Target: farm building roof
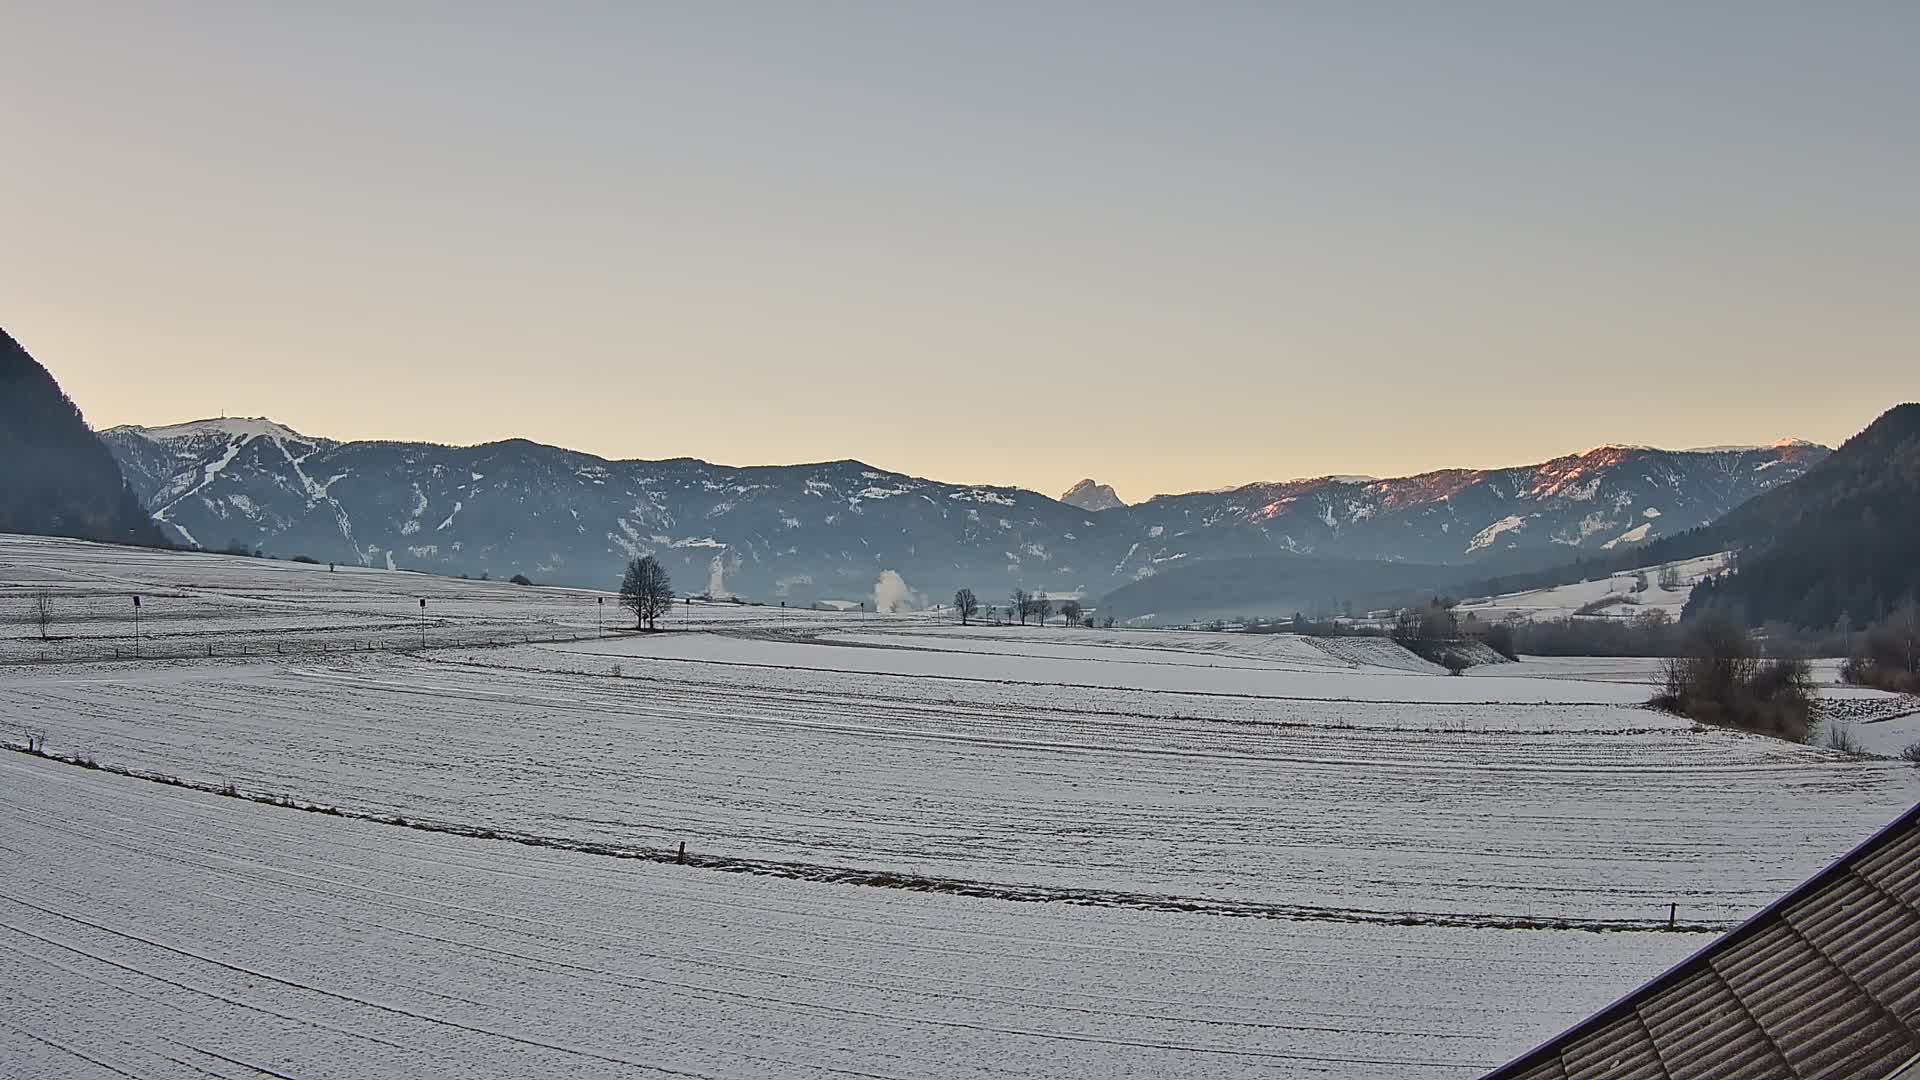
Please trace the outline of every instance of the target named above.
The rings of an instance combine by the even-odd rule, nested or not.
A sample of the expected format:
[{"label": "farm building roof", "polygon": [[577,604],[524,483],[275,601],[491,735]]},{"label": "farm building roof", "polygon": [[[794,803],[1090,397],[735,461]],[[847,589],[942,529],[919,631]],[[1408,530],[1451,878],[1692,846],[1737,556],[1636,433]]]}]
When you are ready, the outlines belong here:
[{"label": "farm building roof", "polygon": [[1692,957],[1570,1030],[1486,1077],[1490,1080],[1800,1080],[1806,1078],[1881,1080],[1920,1075],[1920,897],[1920,809],[1919,804],[1847,855]]}]

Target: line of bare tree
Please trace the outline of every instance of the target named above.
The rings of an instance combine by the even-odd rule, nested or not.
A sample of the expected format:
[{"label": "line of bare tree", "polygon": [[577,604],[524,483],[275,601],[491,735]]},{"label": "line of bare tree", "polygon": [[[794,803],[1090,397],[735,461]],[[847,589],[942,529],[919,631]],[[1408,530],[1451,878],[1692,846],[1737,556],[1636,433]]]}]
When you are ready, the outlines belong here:
[{"label": "line of bare tree", "polygon": [[[1032,593],[1022,589],[1014,589],[1010,596],[1006,611],[1009,620],[1017,618],[1023,627],[1031,619],[1044,626],[1057,612],[1068,626],[1090,625],[1083,606],[1076,598],[1057,602],[1042,593]],[[955,593],[953,603],[962,625],[968,625],[971,620],[981,615],[983,609],[976,594],[970,588],[962,588]],[[989,617],[997,616],[998,608],[986,608]]]}]

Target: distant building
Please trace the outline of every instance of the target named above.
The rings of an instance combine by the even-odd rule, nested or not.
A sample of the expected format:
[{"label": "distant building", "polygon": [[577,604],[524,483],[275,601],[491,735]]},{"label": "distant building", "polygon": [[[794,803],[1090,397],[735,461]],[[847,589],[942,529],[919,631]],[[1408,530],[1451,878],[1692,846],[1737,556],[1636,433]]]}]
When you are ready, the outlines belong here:
[{"label": "distant building", "polygon": [[1920,1080],[1920,809],[1919,804],[1848,855],[1668,972],[1515,1062],[1489,1073],[1485,1080],[1672,1080],[1696,1077],[1718,1080]]},{"label": "distant building", "polygon": [[1061,619],[1061,610],[1063,605],[1069,602],[1079,603],[1081,607],[1081,615],[1083,619],[1091,616],[1095,609],[1086,604],[1084,591],[1035,591],[1030,594],[1035,600],[1043,599],[1050,602],[1052,610],[1050,619]]}]

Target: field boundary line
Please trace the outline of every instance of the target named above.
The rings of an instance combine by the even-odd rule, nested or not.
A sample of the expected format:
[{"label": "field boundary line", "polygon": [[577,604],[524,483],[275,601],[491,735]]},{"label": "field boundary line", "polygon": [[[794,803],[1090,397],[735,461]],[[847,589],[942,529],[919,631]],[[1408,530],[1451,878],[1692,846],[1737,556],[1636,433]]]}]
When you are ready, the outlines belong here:
[{"label": "field boundary line", "polygon": [[257,804],[420,831],[548,849],[766,877],[943,894],[1009,902],[1046,903],[1232,917],[1389,926],[1431,926],[1469,929],[1722,934],[1733,922],[1671,922],[1666,919],[1589,919],[1507,914],[1475,914],[1338,908],[1057,886],[1026,885],[934,876],[910,872],[738,857],[672,848],[613,844],[352,809],[300,799],[290,794],[248,790],[97,761],[92,756],[60,754],[7,741],[0,749],[59,764]]}]

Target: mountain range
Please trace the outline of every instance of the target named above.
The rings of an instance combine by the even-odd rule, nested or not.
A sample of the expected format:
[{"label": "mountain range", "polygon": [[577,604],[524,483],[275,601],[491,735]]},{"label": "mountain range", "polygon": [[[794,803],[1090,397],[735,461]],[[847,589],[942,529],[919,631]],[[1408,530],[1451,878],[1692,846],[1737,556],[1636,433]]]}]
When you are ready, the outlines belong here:
[{"label": "mountain range", "polygon": [[1282,555],[1440,565],[1500,565],[1504,558],[1551,560],[1628,545],[1706,525],[1757,494],[1800,476],[1830,452],[1807,442],[1683,452],[1612,445],[1531,465],[1489,470],[1446,470],[1397,479],[1323,478],[1165,496],[1127,507],[1091,481],[1069,493],[1100,500],[1095,510],[1013,487],[946,484],[847,461],[788,466],[731,467],[694,460],[618,461],[517,439],[463,448],[416,442],[342,442],[302,434],[265,419],[213,419],[166,427],[118,427],[101,436],[153,518],[178,542],[452,574],[528,575],[542,581],[610,588],[628,556],[651,553],[665,561],[679,589],[797,602],[867,596],[881,571],[896,570],[922,595],[940,599],[963,585],[988,598],[1015,587],[1094,597],[1191,562]]}]

